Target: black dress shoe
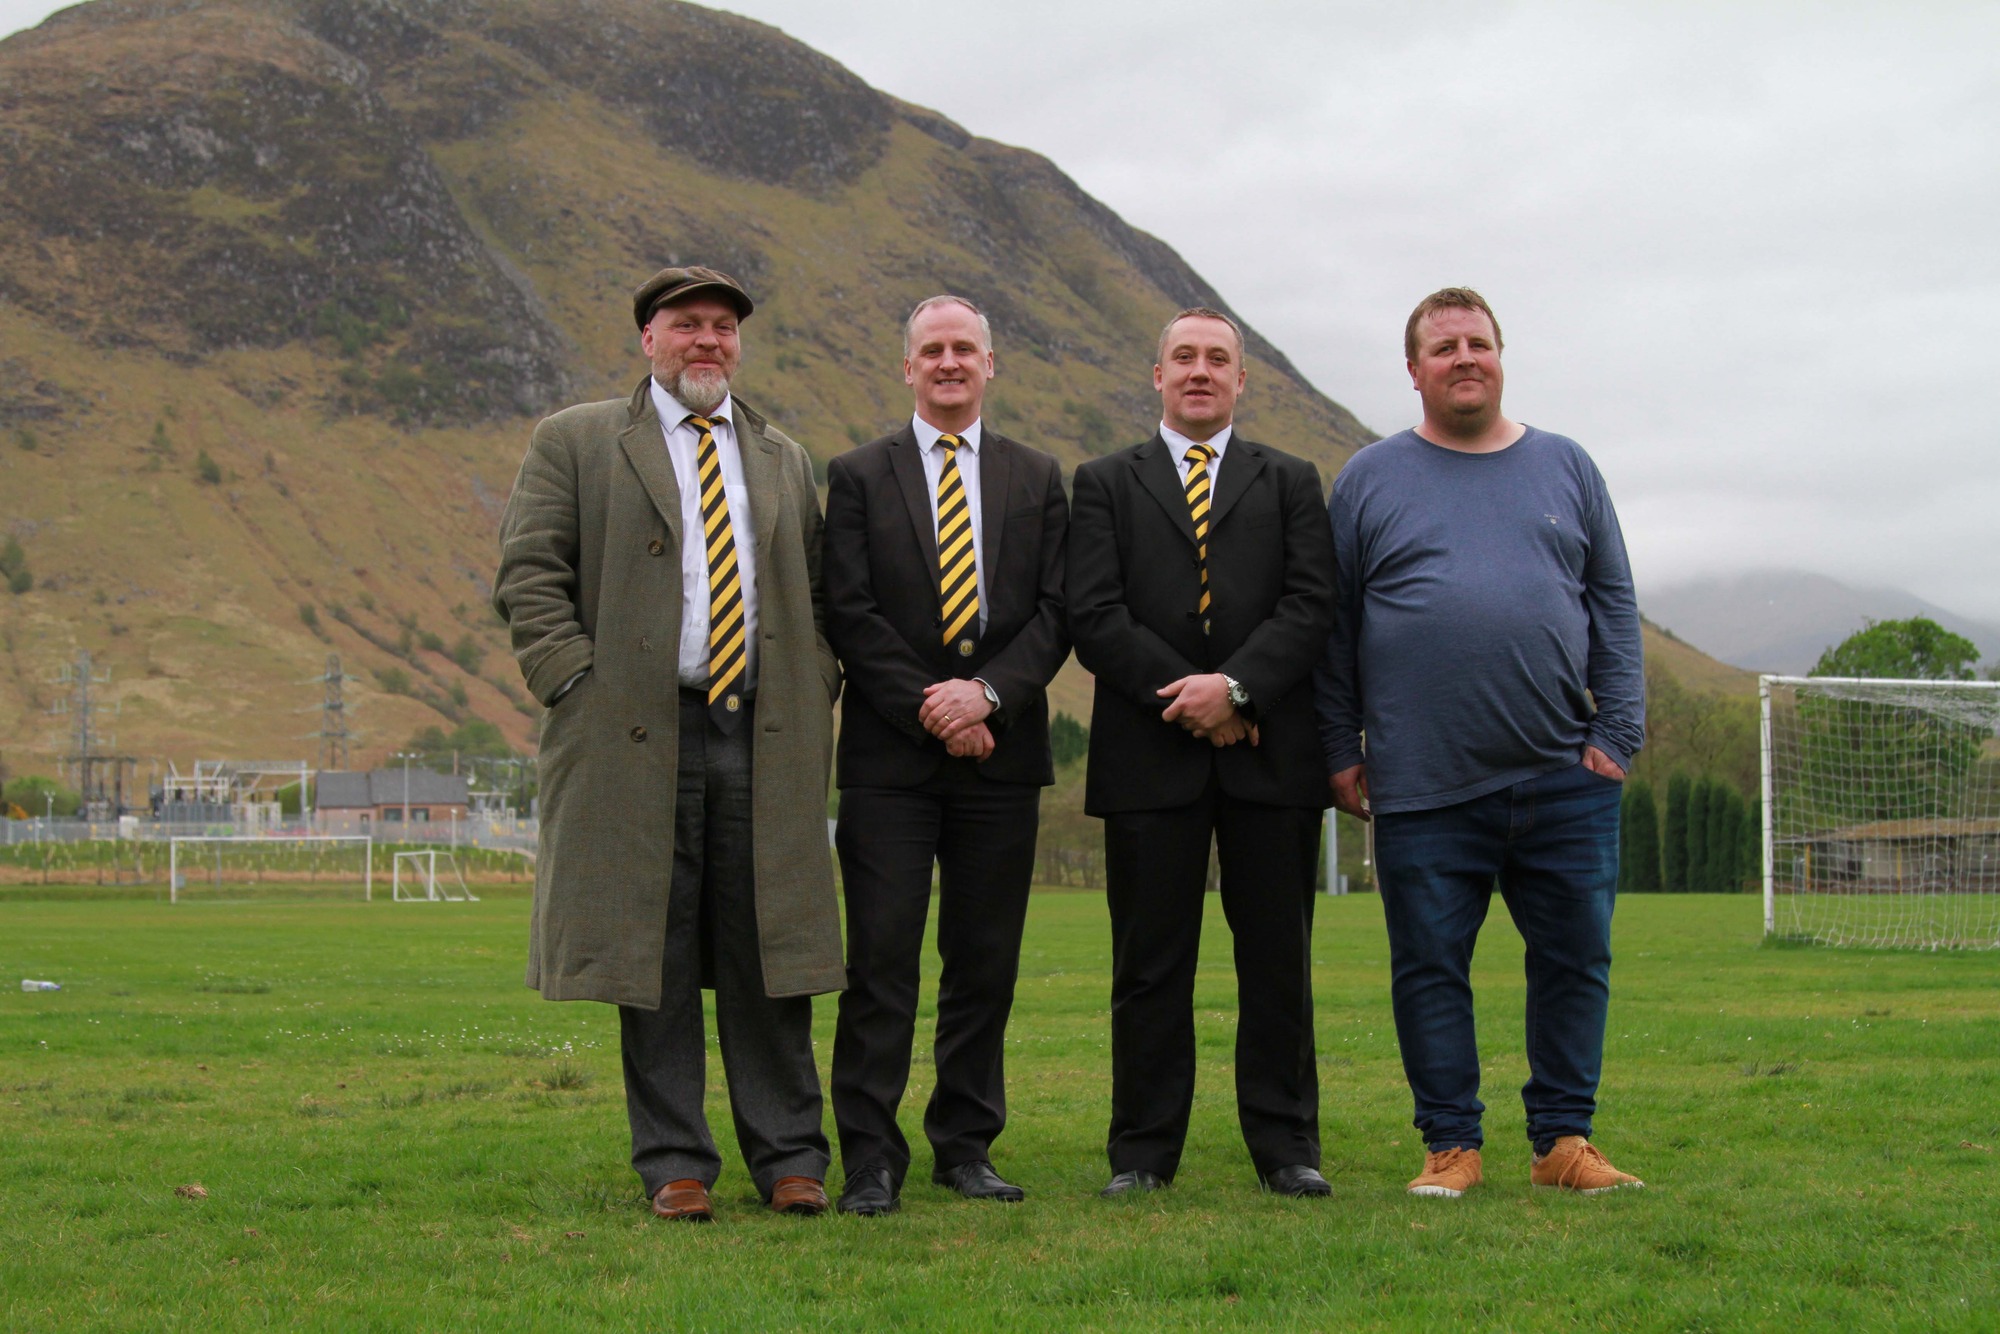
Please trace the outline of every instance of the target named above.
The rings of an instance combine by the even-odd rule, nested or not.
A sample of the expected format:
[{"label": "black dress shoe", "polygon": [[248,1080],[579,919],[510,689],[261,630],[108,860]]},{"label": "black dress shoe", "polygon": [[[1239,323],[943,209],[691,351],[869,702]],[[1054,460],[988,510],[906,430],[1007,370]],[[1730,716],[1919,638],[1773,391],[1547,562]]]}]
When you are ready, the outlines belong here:
[{"label": "black dress shoe", "polygon": [[867,1217],[886,1215],[899,1210],[900,1202],[892,1174],[887,1167],[868,1166],[847,1174],[836,1208],[839,1213]]},{"label": "black dress shoe", "polygon": [[1022,1201],[1025,1197],[1024,1189],[1004,1181],[987,1161],[972,1161],[947,1168],[935,1170],[932,1177],[934,1184],[945,1186],[970,1199],[991,1200],[1010,1203]]},{"label": "black dress shoe", "polygon": [[1105,1188],[1099,1192],[1100,1198],[1111,1199],[1159,1190],[1165,1187],[1166,1181],[1157,1175],[1143,1170],[1117,1172]]},{"label": "black dress shoe", "polygon": [[1277,1169],[1259,1179],[1264,1189],[1274,1194],[1295,1198],[1322,1197],[1331,1195],[1331,1187],[1318,1170],[1308,1165],[1293,1165]]}]

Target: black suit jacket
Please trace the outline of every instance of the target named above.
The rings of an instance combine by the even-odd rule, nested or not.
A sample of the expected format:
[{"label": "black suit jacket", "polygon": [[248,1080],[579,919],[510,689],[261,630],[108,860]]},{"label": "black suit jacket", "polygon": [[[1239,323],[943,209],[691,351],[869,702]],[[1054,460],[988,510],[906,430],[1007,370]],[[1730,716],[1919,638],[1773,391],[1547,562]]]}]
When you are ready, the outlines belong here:
[{"label": "black suit jacket", "polygon": [[949,678],[983,678],[1000,697],[1000,710],[988,719],[997,747],[977,770],[992,780],[1046,785],[1053,782],[1045,688],[1069,654],[1062,593],[1068,508],[1056,459],[983,428],[979,454],[982,532],[979,559],[986,581],[986,626],[971,657],[961,657],[943,645],[938,562],[930,496],[914,428],[904,428],[831,460],[822,561],[828,639],[850,673],[838,746],[838,785],[912,787],[930,779],[947,753],[918,721],[925,686]]},{"label": "black suit jacket", "polygon": [[[1091,815],[1179,807],[1197,799],[1213,773],[1230,796],[1268,804],[1325,808],[1330,794],[1317,740],[1309,677],[1329,634],[1334,603],[1332,546],[1316,469],[1304,460],[1235,435],[1226,448],[1211,505],[1208,544],[1211,630],[1205,636],[1199,615],[1200,569],[1193,524],[1171,450],[1157,433],[1150,441],[1080,466],[1075,475],[1066,582],[1071,631],[1080,663],[1096,675],[1085,806]],[[1261,741],[1218,748],[1161,719],[1166,703],[1154,692],[1182,676],[1220,671],[1246,686]]]}]

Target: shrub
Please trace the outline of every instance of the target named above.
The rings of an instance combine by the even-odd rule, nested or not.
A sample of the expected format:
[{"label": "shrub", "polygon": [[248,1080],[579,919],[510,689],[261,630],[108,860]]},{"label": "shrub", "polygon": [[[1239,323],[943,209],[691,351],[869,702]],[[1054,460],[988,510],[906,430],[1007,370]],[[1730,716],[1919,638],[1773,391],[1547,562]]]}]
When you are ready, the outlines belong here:
[{"label": "shrub", "polygon": [[41,816],[50,811],[49,797],[53,795],[53,814],[60,816],[74,816],[80,807],[80,798],[77,793],[63,787],[53,779],[39,776],[25,775],[8,781],[0,792],[0,805],[18,806],[30,816]]}]

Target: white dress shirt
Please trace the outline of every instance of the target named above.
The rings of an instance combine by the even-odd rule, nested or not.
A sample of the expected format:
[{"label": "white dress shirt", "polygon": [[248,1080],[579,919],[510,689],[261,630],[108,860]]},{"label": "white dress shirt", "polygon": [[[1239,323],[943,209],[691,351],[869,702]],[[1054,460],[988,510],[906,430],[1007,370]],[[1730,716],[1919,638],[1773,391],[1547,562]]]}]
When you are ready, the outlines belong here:
[{"label": "white dress shirt", "polygon": [[1208,473],[1212,497],[1218,483],[1220,467],[1233,432],[1233,426],[1226,426],[1207,442],[1198,442],[1175,431],[1162,422],[1159,428],[1162,439],[1173,452],[1177,471],[1185,488],[1188,470],[1187,450],[1199,443],[1206,443],[1215,453],[1208,463]]},{"label": "white dress shirt", "polygon": [[[706,686],[709,676],[709,577],[701,509],[698,462],[699,431],[685,420],[691,414],[655,379],[649,387],[680,491],[682,530],[681,552],[683,590],[678,671],[682,686]],[[755,690],[759,664],[755,537],[745,477],[733,423],[733,401],[726,396],[719,408],[705,416],[712,424],[741,579],[746,655],[743,688],[746,694]]]},{"label": "white dress shirt", "polygon": [[[983,523],[979,458],[982,424],[976,419],[967,429],[955,433],[962,443],[956,452],[956,462],[968,508],[975,559],[975,578],[979,605],[976,617],[977,629],[982,635],[986,627],[989,604],[986,572],[983,559]],[[913,425],[926,478],[934,537],[937,533],[937,492],[946,453],[937,443],[943,432],[918,416],[913,416]]]}]

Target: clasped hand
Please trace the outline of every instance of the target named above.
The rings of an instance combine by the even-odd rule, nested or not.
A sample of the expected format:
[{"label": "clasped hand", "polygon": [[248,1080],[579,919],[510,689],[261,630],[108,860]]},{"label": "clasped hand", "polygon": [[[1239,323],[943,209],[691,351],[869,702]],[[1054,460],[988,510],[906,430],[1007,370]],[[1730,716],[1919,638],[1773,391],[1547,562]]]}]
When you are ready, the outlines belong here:
[{"label": "clasped hand", "polygon": [[976,680],[953,679],[928,685],[924,690],[925,699],[919,711],[919,722],[928,732],[944,741],[948,754],[957,757],[969,756],[982,761],[991,755],[996,742],[985,720],[993,710],[984,686]]},{"label": "clasped hand", "polygon": [[1212,673],[1181,678],[1156,691],[1159,697],[1172,700],[1161,715],[1164,721],[1179,724],[1182,728],[1220,748],[1247,738],[1254,747],[1259,744],[1258,729],[1244,718],[1229,701],[1227,682],[1221,673]]}]

